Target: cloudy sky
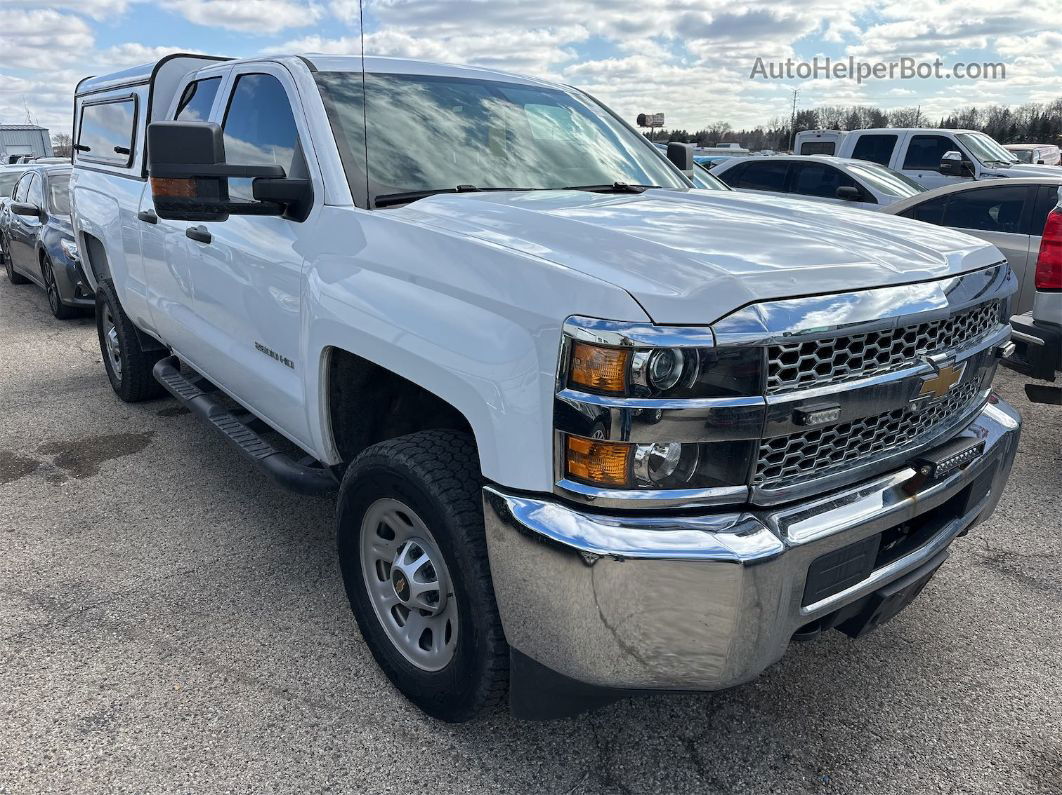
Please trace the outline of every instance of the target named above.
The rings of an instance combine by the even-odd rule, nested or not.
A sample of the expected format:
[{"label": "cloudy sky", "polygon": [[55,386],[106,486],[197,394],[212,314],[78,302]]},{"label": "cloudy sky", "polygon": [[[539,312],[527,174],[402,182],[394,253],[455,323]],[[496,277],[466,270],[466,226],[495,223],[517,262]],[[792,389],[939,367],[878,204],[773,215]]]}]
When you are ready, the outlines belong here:
[{"label": "cloudy sky", "polygon": [[[639,112],[665,112],[669,127],[701,128],[711,122],[726,121],[735,127],[754,126],[788,114],[792,88],[799,87],[801,107],[860,102],[887,107],[918,105],[932,118],[967,103],[1047,101],[1062,95],[1062,36],[1057,0],[804,0],[800,2],[713,0],[365,0],[366,52],[476,64],[552,78],[589,90],[629,119]],[[68,130],[72,89],[78,79],[154,59],[169,52],[183,51],[242,56],[285,51],[359,53],[358,0],[0,0],[0,123],[24,123],[28,109],[34,120],[55,130]],[[814,56],[888,62],[904,56],[955,63],[1004,62],[1007,80],[880,80],[859,85],[849,80],[753,80],[749,76],[758,56],[768,61],[811,60]]]}]

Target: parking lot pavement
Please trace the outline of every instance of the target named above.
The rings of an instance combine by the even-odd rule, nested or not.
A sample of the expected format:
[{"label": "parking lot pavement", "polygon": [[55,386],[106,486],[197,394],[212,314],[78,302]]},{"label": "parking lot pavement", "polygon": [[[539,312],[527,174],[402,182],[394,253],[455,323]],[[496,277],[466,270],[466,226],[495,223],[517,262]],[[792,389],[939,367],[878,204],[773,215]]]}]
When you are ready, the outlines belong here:
[{"label": "parking lot pavement", "polygon": [[1028,404],[1014,375],[1002,373],[999,388],[1025,415],[1026,429],[1010,485],[994,518],[955,544],[953,556],[910,609],[875,634],[855,643],[837,633],[791,649],[787,657],[753,684],[724,693],[634,699],[561,723],[520,723],[501,710],[471,725],[449,726],[430,721],[404,701],[374,665],[346,605],[333,550],[332,502],[283,493],[197,420],[166,400],[131,406],[118,402],[105,380],[92,319],[58,322],[48,314],[43,291],[2,282],[0,294],[0,792],[107,791],[641,792],[1062,792],[1062,540],[1061,535],[1062,409]]}]

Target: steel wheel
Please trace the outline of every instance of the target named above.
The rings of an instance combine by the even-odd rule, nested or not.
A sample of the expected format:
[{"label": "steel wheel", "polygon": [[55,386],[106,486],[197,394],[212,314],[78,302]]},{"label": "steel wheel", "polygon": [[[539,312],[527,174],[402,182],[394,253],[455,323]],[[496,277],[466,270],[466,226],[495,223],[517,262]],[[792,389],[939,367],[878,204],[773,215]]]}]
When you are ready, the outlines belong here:
[{"label": "steel wheel", "polygon": [[105,351],[112,370],[120,381],[122,374],[121,349],[117,328],[109,306],[104,306],[103,311],[103,337],[105,344]]},{"label": "steel wheel", "polygon": [[399,500],[386,498],[375,501],[365,513],[360,530],[362,572],[365,586],[376,616],[391,642],[407,661],[424,671],[439,671],[450,662],[455,652],[458,628],[458,613],[447,567],[437,544],[429,529],[415,512]]}]

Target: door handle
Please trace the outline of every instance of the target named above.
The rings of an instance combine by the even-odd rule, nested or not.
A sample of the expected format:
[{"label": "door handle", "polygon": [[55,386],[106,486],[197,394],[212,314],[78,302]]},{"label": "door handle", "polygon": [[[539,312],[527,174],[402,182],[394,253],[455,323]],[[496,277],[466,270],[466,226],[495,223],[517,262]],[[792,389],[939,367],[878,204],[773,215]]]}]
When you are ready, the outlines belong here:
[{"label": "door handle", "polygon": [[188,238],[208,245],[212,240],[212,236],[205,226],[199,225],[198,226],[190,227],[186,229],[185,233]]},{"label": "door handle", "polygon": [[138,212],[137,216],[140,221],[151,224],[157,224],[158,220],[157,214],[152,210],[143,210]]}]

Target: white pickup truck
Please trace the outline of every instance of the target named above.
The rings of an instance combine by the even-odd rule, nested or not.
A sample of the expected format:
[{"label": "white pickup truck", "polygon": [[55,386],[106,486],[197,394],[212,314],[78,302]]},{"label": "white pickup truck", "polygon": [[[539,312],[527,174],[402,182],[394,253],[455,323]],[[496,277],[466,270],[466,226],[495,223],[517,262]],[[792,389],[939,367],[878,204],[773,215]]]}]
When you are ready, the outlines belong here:
[{"label": "white pickup truck", "polygon": [[491,71],[394,59],[308,55],[234,61],[185,56],[80,83],[75,99],[74,221],[88,277],[96,290],[98,331],[107,375],[120,398],[132,402],[170,391],[282,484],[304,493],[338,492],[337,535],[342,574],[363,638],[396,686],[427,713],[448,720],[466,720],[507,694],[515,714],[540,718],[568,714],[634,691],[721,689],[748,681],[782,656],[789,643],[835,627],[857,638],[909,604],[947,555],[950,543],[992,512],[1009,475],[1020,417],[990,389],[998,358],[1006,352],[1015,279],[995,248],[968,236],[904,219],[721,190],[690,191],[688,147],[661,153],[605,107],[577,89]]},{"label": "white pickup truck", "polygon": [[881,128],[849,131],[829,130],[810,130],[797,133],[793,151],[799,155],[822,154],[874,162],[902,173],[928,189],[963,181],[1009,177],[1057,176],[1058,170],[1049,166],[1025,163],[986,134],[971,130],[919,128]]}]

